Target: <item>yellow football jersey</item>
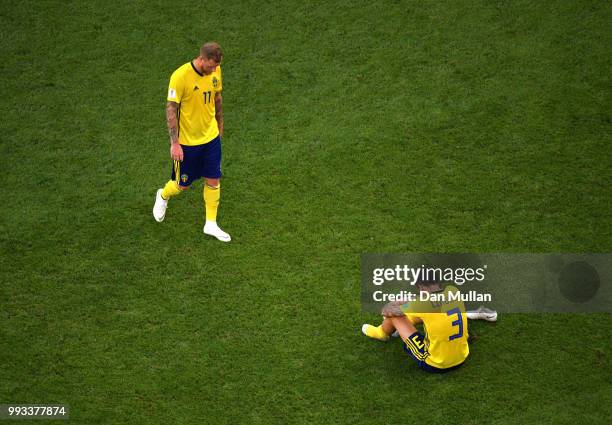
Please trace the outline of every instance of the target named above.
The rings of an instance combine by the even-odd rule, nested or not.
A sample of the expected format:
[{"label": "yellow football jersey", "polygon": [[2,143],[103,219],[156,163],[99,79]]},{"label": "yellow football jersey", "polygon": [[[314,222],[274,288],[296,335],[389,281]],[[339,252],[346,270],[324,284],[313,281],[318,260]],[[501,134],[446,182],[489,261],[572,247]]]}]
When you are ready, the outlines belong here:
[{"label": "yellow football jersey", "polygon": [[168,91],[167,101],[179,103],[178,118],[179,122],[179,142],[184,145],[194,146],[207,143],[215,139],[220,134],[215,116],[215,94],[222,91],[221,66],[217,67],[215,71],[209,75],[201,74],[190,61],[178,68],[171,76]]},{"label": "yellow football jersey", "polygon": [[420,318],[423,322],[425,334],[425,345],[429,354],[425,359],[426,363],[434,367],[444,369],[460,364],[469,356],[468,335],[468,320],[466,316],[464,303],[460,300],[452,300],[453,296],[448,297],[450,293],[457,295],[458,291],[456,287],[449,285],[444,290],[434,294],[439,298],[442,293],[445,300],[430,301],[421,300],[404,304],[403,310],[408,319]]}]

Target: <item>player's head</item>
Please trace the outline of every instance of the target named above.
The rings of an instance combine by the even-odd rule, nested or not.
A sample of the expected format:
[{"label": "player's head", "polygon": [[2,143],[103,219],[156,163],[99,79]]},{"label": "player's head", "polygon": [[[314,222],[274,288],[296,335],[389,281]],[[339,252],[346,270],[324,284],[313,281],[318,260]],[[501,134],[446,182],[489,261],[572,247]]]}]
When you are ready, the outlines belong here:
[{"label": "player's head", "polygon": [[421,276],[416,283],[420,290],[429,292],[433,292],[438,291],[442,289],[442,282],[436,278],[435,274],[429,274],[426,276]]},{"label": "player's head", "polygon": [[200,54],[199,58],[202,64],[203,69],[205,74],[209,74],[215,71],[217,67],[221,62],[223,55],[223,53],[219,44],[215,42],[208,42],[203,44],[200,50]]}]

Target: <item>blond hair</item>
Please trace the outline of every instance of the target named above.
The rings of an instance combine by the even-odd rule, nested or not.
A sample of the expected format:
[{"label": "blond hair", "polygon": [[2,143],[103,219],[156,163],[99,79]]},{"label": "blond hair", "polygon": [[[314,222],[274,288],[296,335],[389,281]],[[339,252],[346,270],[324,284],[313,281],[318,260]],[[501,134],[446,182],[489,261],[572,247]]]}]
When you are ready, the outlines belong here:
[{"label": "blond hair", "polygon": [[223,57],[223,53],[219,44],[215,42],[208,42],[203,44],[200,50],[200,57],[208,59],[213,59],[217,62],[220,63]]}]

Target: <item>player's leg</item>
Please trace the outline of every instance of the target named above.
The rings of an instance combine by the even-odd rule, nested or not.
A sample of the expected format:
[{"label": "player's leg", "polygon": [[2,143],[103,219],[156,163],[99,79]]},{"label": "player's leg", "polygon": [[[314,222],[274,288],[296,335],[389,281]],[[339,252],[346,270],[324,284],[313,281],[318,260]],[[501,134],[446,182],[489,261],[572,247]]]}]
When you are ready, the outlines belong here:
[{"label": "player's leg", "polygon": [[405,316],[398,317],[392,317],[384,319],[391,321],[391,326],[396,330],[397,330],[402,340],[404,340],[411,337],[414,333],[418,332],[414,324]]},{"label": "player's leg", "polygon": [[160,222],[164,220],[169,198],[179,195],[184,190],[188,189],[193,179],[189,177],[192,174],[189,169],[193,166],[191,157],[190,159],[189,150],[183,145],[184,156],[183,161],[173,161],[171,177],[164,187],[159,189],[156,194],[156,200],[153,209],[153,215],[156,221]]},{"label": "player's leg", "polygon": [[481,305],[477,310],[469,311],[466,312],[466,315],[469,320],[484,320],[488,321],[493,322],[497,321],[497,311],[489,309]]},{"label": "player's leg", "polygon": [[205,234],[213,236],[219,240],[225,242],[231,241],[230,235],[221,229],[218,225],[216,221],[221,189],[220,186],[220,179],[215,179],[205,178],[203,193],[205,208],[206,221],[203,230]]},{"label": "player's leg", "polygon": [[375,326],[368,324],[362,325],[362,333],[368,337],[383,341],[387,341],[389,338],[396,330],[390,318],[384,318],[383,322],[379,326]]},{"label": "player's leg", "polygon": [[204,154],[202,166],[202,174],[204,177],[204,184],[203,195],[206,219],[203,231],[204,233],[215,237],[219,240],[225,242],[231,241],[230,235],[222,230],[217,223],[217,214],[220,201],[221,191],[221,186],[220,182],[221,176],[221,141],[219,137],[214,140],[204,145]]},{"label": "player's leg", "polygon": [[221,192],[220,178],[212,179],[214,178],[205,178],[204,181],[203,197],[205,206],[205,211],[206,221],[216,222],[217,215]]}]

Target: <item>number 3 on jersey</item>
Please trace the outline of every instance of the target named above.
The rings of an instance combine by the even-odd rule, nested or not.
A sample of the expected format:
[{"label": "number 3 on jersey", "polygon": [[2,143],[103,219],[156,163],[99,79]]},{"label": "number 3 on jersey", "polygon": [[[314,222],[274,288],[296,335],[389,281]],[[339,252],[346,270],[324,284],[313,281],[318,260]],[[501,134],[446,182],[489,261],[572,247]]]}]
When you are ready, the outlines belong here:
[{"label": "number 3 on jersey", "polygon": [[454,309],[447,311],[447,316],[457,315],[457,320],[453,321],[451,325],[454,326],[458,326],[458,332],[455,334],[449,336],[449,341],[451,341],[455,339],[460,338],[463,336],[463,320],[461,314],[461,312],[459,308],[454,308]]},{"label": "number 3 on jersey", "polygon": [[211,91],[206,91],[208,92],[203,92],[204,104],[210,103],[211,99]]}]

